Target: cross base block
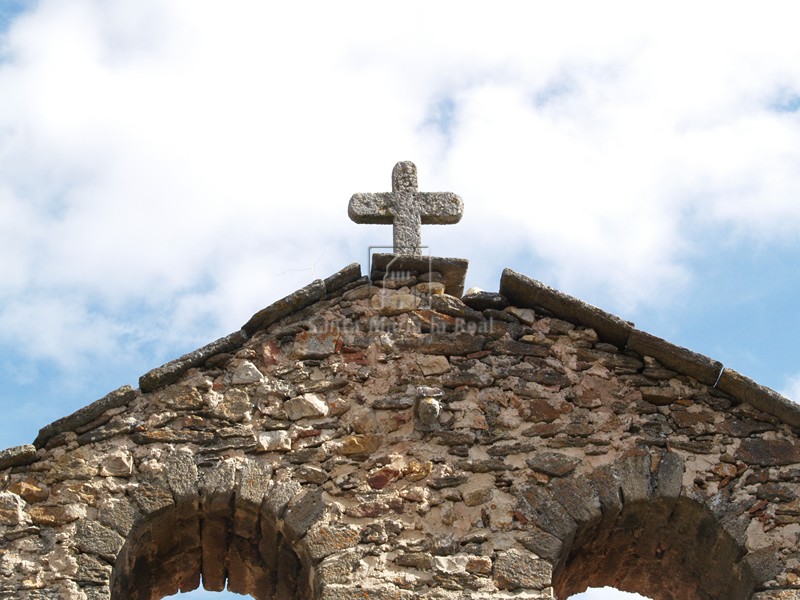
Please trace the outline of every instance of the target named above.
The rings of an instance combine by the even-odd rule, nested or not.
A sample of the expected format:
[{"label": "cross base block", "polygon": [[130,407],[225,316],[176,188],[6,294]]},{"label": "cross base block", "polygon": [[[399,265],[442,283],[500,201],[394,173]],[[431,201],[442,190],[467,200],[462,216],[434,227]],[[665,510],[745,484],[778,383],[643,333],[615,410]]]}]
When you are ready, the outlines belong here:
[{"label": "cross base block", "polygon": [[468,259],[405,255],[382,253],[372,254],[370,277],[373,282],[381,281],[388,276],[390,278],[401,278],[405,276],[424,278],[427,274],[436,273],[440,274],[447,294],[460,298],[463,294],[468,264]]}]

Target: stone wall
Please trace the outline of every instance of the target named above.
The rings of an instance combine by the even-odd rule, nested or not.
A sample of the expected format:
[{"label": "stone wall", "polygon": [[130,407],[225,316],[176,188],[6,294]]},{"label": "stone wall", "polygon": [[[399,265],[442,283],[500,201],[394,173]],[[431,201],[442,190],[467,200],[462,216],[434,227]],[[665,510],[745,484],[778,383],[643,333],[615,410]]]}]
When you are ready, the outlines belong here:
[{"label": "stone wall", "polygon": [[612,585],[663,600],[692,598],[722,600],[799,600],[800,446],[796,409],[785,400],[711,361],[635,330],[632,325],[511,272],[505,272],[500,294],[477,292],[460,298],[444,294],[446,274],[415,274],[371,284],[356,265],[287,297],[254,316],[240,331],[142,376],[139,389],[123,388],[42,430],[35,444],[0,452],[0,598],[144,600],[196,588],[229,589],[261,599],[564,598],[589,586]]}]

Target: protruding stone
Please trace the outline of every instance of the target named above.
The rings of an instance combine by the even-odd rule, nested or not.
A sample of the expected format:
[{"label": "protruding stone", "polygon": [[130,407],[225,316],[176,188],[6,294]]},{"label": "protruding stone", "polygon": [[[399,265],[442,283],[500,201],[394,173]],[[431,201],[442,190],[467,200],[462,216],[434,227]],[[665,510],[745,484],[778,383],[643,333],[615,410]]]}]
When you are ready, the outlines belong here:
[{"label": "protruding stone", "polygon": [[283,405],[289,419],[293,420],[297,420],[305,418],[320,418],[328,415],[329,410],[329,406],[323,397],[318,394],[311,393],[307,393],[300,396],[287,400]]},{"label": "protruding stone", "polygon": [[441,406],[437,398],[427,397],[419,400],[417,411],[418,416],[421,422],[425,425],[430,425],[436,422],[441,411]]},{"label": "protruding stone", "polygon": [[25,501],[16,494],[6,491],[0,493],[0,524],[14,526],[20,524],[24,518],[23,510],[25,506]]},{"label": "protruding stone", "polygon": [[106,477],[130,477],[133,471],[133,458],[129,455],[118,455],[110,457],[101,463],[100,470],[100,475]]},{"label": "protruding stone", "polygon": [[27,444],[19,446],[13,447],[4,450],[0,450],[0,471],[10,467],[30,464],[35,461],[36,455],[36,448],[34,445]]},{"label": "protruding stone", "polygon": [[152,370],[140,377],[139,386],[143,392],[149,392],[177,381],[189,369],[201,366],[207,360],[213,356],[233,350],[241,346],[247,339],[246,333],[242,331],[237,331],[215,341],[199,349],[184,355],[162,366]]},{"label": "protruding stone", "polygon": [[778,417],[784,422],[795,427],[800,427],[800,405],[790,401],[771,389],[761,385],[731,369],[726,368],[721,373],[717,387],[721,390],[740,400],[748,403],[758,409]]},{"label": "protruding stone", "polygon": [[652,335],[638,330],[631,330],[627,343],[627,348],[645,356],[650,356],[656,359],[663,365],[668,368],[693,377],[699,381],[708,385],[715,385],[722,369],[721,363]]},{"label": "protruding stone", "polygon": [[475,310],[481,311],[489,309],[502,310],[508,306],[508,302],[500,293],[491,292],[470,288],[462,298],[463,303]]},{"label": "protruding stone", "polygon": [[426,355],[420,355],[415,358],[415,362],[424,376],[440,375],[450,370],[451,366],[446,356]]},{"label": "protruding stone", "polygon": [[533,325],[535,321],[535,311],[530,308],[521,308],[513,306],[505,308],[505,312],[515,317],[522,323],[526,325]]},{"label": "protruding stone", "polygon": [[232,382],[235,385],[244,385],[261,382],[263,378],[263,375],[253,363],[249,361],[243,361],[236,369],[233,375]]},{"label": "protruding stone", "polygon": [[[64,432],[73,431],[78,427],[90,423],[108,410],[126,405],[134,399],[138,394],[137,390],[133,390],[129,385],[125,385],[87,406],[42,428],[34,442],[35,448],[42,448],[51,437]],[[30,451],[24,445],[18,448],[25,449],[26,456],[30,456]]]},{"label": "protruding stone", "polygon": [[275,430],[277,431],[259,432],[257,436],[257,450],[261,452],[286,452],[292,450],[292,442],[290,434],[284,430]]},{"label": "protruding stone", "polygon": [[541,590],[549,586],[551,582],[552,568],[546,561],[537,558],[526,552],[514,550],[499,552],[494,562],[494,582],[500,590],[511,590],[526,589]]}]

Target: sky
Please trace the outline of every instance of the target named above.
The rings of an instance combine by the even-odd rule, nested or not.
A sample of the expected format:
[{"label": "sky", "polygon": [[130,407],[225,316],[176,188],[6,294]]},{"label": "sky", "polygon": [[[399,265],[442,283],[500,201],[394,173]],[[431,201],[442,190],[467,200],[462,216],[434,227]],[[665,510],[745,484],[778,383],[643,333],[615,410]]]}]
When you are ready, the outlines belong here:
[{"label": "sky", "polygon": [[346,204],[354,192],[389,191],[391,167],[399,160],[416,161],[422,191],[454,191],[464,199],[465,213],[460,225],[423,227],[423,241],[434,255],[469,258],[468,285],[496,292],[503,267],[510,267],[635,322],[638,327],[714,358],[791,398],[800,399],[798,292],[800,285],[800,46],[793,3],[497,2],[405,2],[267,3],[254,0],[186,0],[0,0],[0,410],[0,448],[31,442],[39,429],[165,362],[238,329],[254,312],[311,281],[366,258],[369,245],[391,245],[391,227],[351,223]]}]

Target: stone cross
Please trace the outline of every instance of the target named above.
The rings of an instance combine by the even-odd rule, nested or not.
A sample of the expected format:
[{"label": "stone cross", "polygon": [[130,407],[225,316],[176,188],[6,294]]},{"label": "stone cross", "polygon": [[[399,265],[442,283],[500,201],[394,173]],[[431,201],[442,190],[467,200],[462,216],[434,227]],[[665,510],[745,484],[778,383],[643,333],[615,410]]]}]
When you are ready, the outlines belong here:
[{"label": "stone cross", "polygon": [[463,214],[463,202],[458,195],[448,192],[419,192],[416,167],[410,160],[396,163],[392,172],[392,192],[378,193],[357,193],[351,197],[348,210],[349,217],[356,223],[373,224],[393,224],[393,246],[395,254],[421,256],[421,224],[453,224],[459,222]]}]

